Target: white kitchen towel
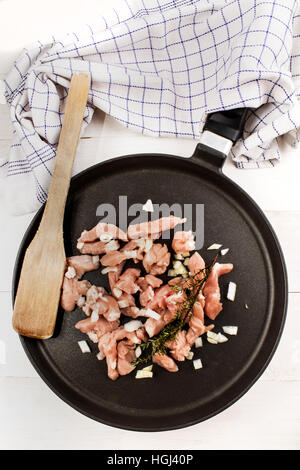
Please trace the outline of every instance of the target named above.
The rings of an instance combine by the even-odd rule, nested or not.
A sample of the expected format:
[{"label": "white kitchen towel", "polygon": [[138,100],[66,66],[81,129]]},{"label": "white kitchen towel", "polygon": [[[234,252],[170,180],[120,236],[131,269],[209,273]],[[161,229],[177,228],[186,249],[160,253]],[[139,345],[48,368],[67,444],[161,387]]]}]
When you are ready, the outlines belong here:
[{"label": "white kitchen towel", "polygon": [[79,31],[71,33],[62,38],[53,38],[47,43],[40,42],[23,51],[5,80],[6,95],[14,128],[14,141],[8,158],[0,161],[1,172],[5,177],[7,194],[15,213],[35,210],[46,200],[71,76],[76,71],[91,73],[92,83],[84,120],[86,125],[90,122],[95,108],[100,108],[125,125],[146,134],[160,137],[173,136],[199,139],[207,113],[240,107],[250,107],[243,136],[233,148],[231,156],[239,168],[247,168],[271,166],[280,158],[279,137],[283,136],[293,146],[299,141],[300,110],[299,101],[300,54],[300,16],[297,0],[124,0],[118,8]]}]

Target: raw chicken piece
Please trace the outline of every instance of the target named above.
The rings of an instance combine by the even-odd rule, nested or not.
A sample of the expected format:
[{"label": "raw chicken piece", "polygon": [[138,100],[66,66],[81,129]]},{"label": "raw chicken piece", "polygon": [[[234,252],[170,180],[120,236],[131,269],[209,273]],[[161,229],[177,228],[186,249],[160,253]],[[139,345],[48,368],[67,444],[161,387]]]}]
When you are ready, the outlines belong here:
[{"label": "raw chicken piece", "polygon": [[137,281],[138,284],[142,292],[143,291],[147,289],[147,287],[151,286],[153,289],[156,288],[160,287],[163,282],[162,280],[155,276],[150,274],[148,274],[144,277],[140,277]]},{"label": "raw chicken piece", "polygon": [[81,308],[88,317],[94,312],[99,315],[103,315],[107,321],[114,321],[119,319],[121,314],[120,309],[118,303],[115,298],[105,293],[105,289],[101,287],[93,286],[87,292],[85,305]]},{"label": "raw chicken piece", "polygon": [[171,286],[183,287],[185,285],[186,281],[187,280],[181,277],[176,277],[172,279],[171,278],[168,282],[168,285]]},{"label": "raw chicken piece", "polygon": [[230,263],[226,264],[215,263],[206,282],[204,287],[203,292],[205,299],[205,306],[204,310],[206,315],[213,321],[222,310],[222,304],[220,301],[221,296],[218,281],[219,277],[224,274],[231,272],[234,266]]},{"label": "raw chicken piece", "polygon": [[107,303],[104,299],[105,289],[102,287],[92,286],[91,285],[86,294],[86,300],[84,305],[82,309],[87,316],[90,316],[94,310],[95,311],[100,315],[107,311]]},{"label": "raw chicken piece", "polygon": [[96,322],[92,322],[90,317],[87,318],[80,321],[75,324],[75,328],[80,330],[81,332],[86,333],[93,332],[97,334],[99,340],[101,336],[103,336],[105,333],[110,332],[116,329],[119,325],[119,320],[113,321],[107,321],[104,317],[100,316],[98,320]]},{"label": "raw chicken piece", "polygon": [[154,221],[139,223],[141,224],[132,225],[128,226],[127,235],[129,239],[148,238],[153,238],[152,236],[153,234],[156,240],[157,235],[164,231],[173,229],[176,225],[185,223],[187,219],[183,219],[172,215],[171,216],[158,219]]},{"label": "raw chicken piece", "polygon": [[[118,288],[117,284],[120,277],[120,274],[125,263],[125,261],[116,267],[118,268],[117,272],[111,272],[108,274],[110,287],[111,287],[112,295],[116,298],[117,302],[122,314],[135,318],[138,316],[139,309],[136,307],[135,300],[132,294],[127,293]],[[132,270],[135,271],[141,271],[137,270]]]},{"label": "raw chicken piece", "polygon": [[88,231],[84,230],[77,242],[91,243],[101,238],[99,237],[104,234],[113,239],[119,239],[123,241],[128,241],[127,236],[123,231],[114,225],[100,222],[94,227]]},{"label": "raw chicken piece", "polygon": [[132,363],[136,358],[136,357],[134,349],[135,345],[129,344],[128,345],[128,341],[121,341],[118,343],[117,350],[117,355],[118,353],[117,362],[117,370],[120,376],[126,375],[132,372],[135,368],[136,367],[132,365]]},{"label": "raw chicken piece", "polygon": [[99,257],[95,256],[85,255],[80,255],[78,256],[74,256],[67,258],[67,265],[72,267],[75,269],[76,273],[76,277],[79,279],[87,272],[98,269],[99,267]]},{"label": "raw chicken piece", "polygon": [[77,248],[82,254],[86,254],[97,255],[106,253],[106,250],[105,243],[101,241],[97,241],[93,242],[88,242],[90,243],[82,242],[78,242],[77,247]]},{"label": "raw chicken piece", "polygon": [[110,379],[115,380],[118,378],[119,374],[117,368],[117,358],[118,354],[117,347],[117,341],[127,338],[129,344],[138,344],[142,341],[137,337],[136,332],[129,332],[125,330],[123,325],[112,332],[104,334],[100,339],[98,345],[99,350],[102,356],[106,357],[108,376]]},{"label": "raw chicken piece", "polygon": [[181,303],[185,300],[186,300],[186,295],[184,292],[180,292],[176,293],[172,292],[174,293],[170,295],[166,298],[166,306],[169,312],[171,312],[175,317],[175,315],[180,307]]},{"label": "raw chicken piece", "polygon": [[107,305],[108,307],[105,313],[103,313],[104,318],[109,321],[114,321],[119,319],[121,314],[121,312],[118,303],[115,298],[111,296],[105,295],[103,300],[107,300]]},{"label": "raw chicken piece", "polygon": [[79,299],[81,297],[86,295],[91,285],[87,280],[80,281],[75,278],[70,279],[64,276],[62,289],[61,300],[61,305],[63,309],[67,311],[71,311],[75,309],[76,303]]},{"label": "raw chicken piece", "polygon": [[119,278],[125,263],[125,261],[123,261],[123,262],[116,266],[116,271],[110,271],[108,274],[108,278],[111,291],[112,291],[116,284]]},{"label": "raw chicken piece", "polygon": [[133,258],[134,262],[137,263],[143,259],[145,246],[145,240],[131,240],[122,247],[120,251],[126,254],[127,253],[134,253],[135,255]]},{"label": "raw chicken piece", "polygon": [[[120,274],[123,268],[125,261],[121,263],[121,264],[117,266],[117,271],[108,273],[109,282],[112,294],[116,299],[119,307],[124,315],[129,316],[136,318],[138,313],[139,309],[136,308],[135,300],[132,294],[127,293],[118,288],[117,284],[120,278]],[[138,270],[133,269],[134,273],[130,272],[129,275],[130,278],[133,279],[133,274],[137,274]],[[123,281],[126,280],[126,275]]]},{"label": "raw chicken piece", "polygon": [[206,332],[214,328],[214,325],[204,326],[204,314],[203,307],[200,302],[196,302],[193,307],[193,314],[189,320],[189,328],[186,335],[186,339],[187,343],[191,346],[193,345],[197,337],[201,336]]},{"label": "raw chicken piece", "polygon": [[93,270],[98,269],[99,265],[99,260],[94,257],[87,255],[81,256],[75,256],[67,258],[67,268],[63,281],[61,299],[61,306],[67,311],[73,311],[78,300],[82,297],[84,303],[84,297],[91,285],[88,281],[79,281],[85,272]]},{"label": "raw chicken piece", "polygon": [[204,269],[205,267],[205,263],[203,259],[198,252],[195,252],[191,257],[188,263],[188,267],[191,274],[192,275],[196,274],[199,271]]},{"label": "raw chicken piece", "polygon": [[166,245],[162,245],[157,243],[153,245],[149,251],[145,255],[143,261],[143,265],[147,273],[149,273],[153,275],[162,274],[165,272],[170,262],[170,258],[171,254],[169,253]]},{"label": "raw chicken piece", "polygon": [[195,245],[194,236],[192,232],[193,231],[179,231],[175,233],[172,243],[172,249],[177,253],[186,253],[195,250]]},{"label": "raw chicken piece", "polygon": [[155,291],[154,297],[151,301],[146,308],[149,308],[161,314],[160,319],[148,318],[145,324],[145,328],[149,336],[152,337],[159,333],[166,325],[174,320],[177,312],[180,307],[180,303],[185,300],[185,294],[182,292],[178,293],[174,293],[174,292],[169,285],[164,285]]},{"label": "raw chicken piece", "polygon": [[178,367],[172,358],[171,358],[165,354],[156,353],[152,358],[153,362],[166,369],[167,371],[172,372],[176,372],[178,371]]},{"label": "raw chicken piece", "polygon": [[160,287],[163,282],[162,280],[151,274],[147,274],[145,277],[145,281],[153,288],[156,288]]},{"label": "raw chicken piece", "polygon": [[142,307],[145,307],[153,300],[154,296],[154,291],[152,287],[150,286],[148,286],[140,295],[139,300]]},{"label": "raw chicken piece", "polygon": [[160,309],[165,309],[167,305],[166,302],[167,297],[174,294],[174,292],[169,285],[164,285],[159,288],[155,291],[154,296],[150,303],[146,305],[148,309],[149,308],[153,310]]},{"label": "raw chicken piece", "polygon": [[113,239],[119,239],[123,241],[128,241],[127,235],[118,227],[112,224],[106,223],[101,223],[101,222],[97,224],[96,229],[96,233],[99,240],[102,234],[110,236]]},{"label": "raw chicken piece", "polygon": [[134,294],[140,290],[140,289],[136,281],[140,275],[141,272],[140,269],[129,268],[124,271],[124,272],[119,278],[116,284],[115,283],[115,288],[119,289],[124,292],[128,294]]},{"label": "raw chicken piece", "polygon": [[119,301],[120,308],[132,307],[136,307],[135,300],[132,294],[128,294],[124,292],[123,292],[120,298],[118,298],[118,303]]},{"label": "raw chicken piece", "polygon": [[160,319],[148,318],[145,323],[144,326],[146,331],[150,338],[156,335],[169,323],[173,321],[175,317],[173,313],[172,313],[167,310],[161,312],[161,316]]},{"label": "raw chicken piece", "polygon": [[119,265],[128,258],[126,256],[124,253],[117,251],[112,251],[102,257],[101,259],[101,263],[103,266],[114,267]]},{"label": "raw chicken piece", "polygon": [[148,338],[148,336],[144,327],[139,328],[136,332],[135,332],[138,339],[142,341],[140,342],[146,342]]},{"label": "raw chicken piece", "polygon": [[141,291],[140,298],[140,304],[144,307],[148,305],[154,297],[154,289],[159,288],[161,285],[163,281],[160,279],[152,275],[148,274],[144,277],[142,277],[137,280],[137,284],[139,285]]},{"label": "raw chicken piece", "polygon": [[[117,363],[117,370],[120,375],[126,375],[133,371],[136,367],[131,364],[136,358],[135,350],[136,344],[132,344],[132,340],[126,340],[128,341],[123,340],[118,343],[117,350],[118,354]],[[144,328],[140,328],[134,332],[136,336],[140,341],[147,341],[147,336],[145,332]]]},{"label": "raw chicken piece", "polygon": [[116,251],[119,250],[120,246],[119,241],[114,239],[106,243],[105,244],[105,252],[108,253],[112,251]]},{"label": "raw chicken piece", "polygon": [[90,231],[85,230],[83,231],[77,241],[79,242],[86,243],[93,242],[97,240],[98,238],[96,231],[96,226],[89,230]]},{"label": "raw chicken piece", "polygon": [[184,330],[180,330],[177,334],[174,340],[166,342],[166,346],[170,349],[170,353],[174,359],[180,361],[184,361],[188,354],[189,354],[191,347],[188,343],[186,338],[187,332]]},{"label": "raw chicken piece", "polygon": [[117,342],[113,334],[108,332],[101,337],[98,344],[98,347],[102,357],[106,357],[107,369],[108,376],[111,380],[115,380],[118,378],[119,374],[117,370]]},{"label": "raw chicken piece", "polygon": [[138,307],[134,306],[128,306],[130,307],[123,308],[121,309],[121,313],[126,316],[131,317],[135,319],[139,317],[140,315],[140,310]]}]

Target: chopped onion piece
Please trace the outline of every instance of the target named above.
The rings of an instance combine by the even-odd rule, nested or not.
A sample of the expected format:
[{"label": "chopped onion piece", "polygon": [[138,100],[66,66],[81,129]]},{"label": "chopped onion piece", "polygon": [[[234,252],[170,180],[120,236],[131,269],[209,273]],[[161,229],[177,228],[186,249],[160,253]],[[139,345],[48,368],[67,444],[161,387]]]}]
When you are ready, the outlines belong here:
[{"label": "chopped onion piece", "polygon": [[184,252],[186,253],[182,253],[182,256],[185,258],[190,256],[190,252]]},{"label": "chopped onion piece", "polygon": [[109,242],[105,244],[105,249],[106,253],[110,251],[114,251],[118,250],[119,246],[119,244],[117,240],[113,240],[109,241]]},{"label": "chopped onion piece", "polygon": [[143,324],[140,320],[133,320],[124,324],[124,329],[129,332],[131,332],[135,331],[144,325]]},{"label": "chopped onion piece", "polygon": [[194,352],[190,351],[186,357],[188,360],[192,360],[194,355]]},{"label": "chopped onion piece", "polygon": [[161,317],[162,316],[153,310],[149,308],[147,309],[141,309],[139,312],[139,316],[144,316],[149,318],[153,318],[157,320],[159,320]]},{"label": "chopped onion piece", "polygon": [[126,250],[125,249],[124,254],[127,258],[137,258],[137,251],[135,250]]},{"label": "chopped onion piece", "polygon": [[211,338],[207,338],[207,341],[212,344],[218,344],[218,341],[215,340]]},{"label": "chopped onion piece", "polygon": [[120,291],[120,289],[115,287],[115,288],[112,289],[112,291],[113,295],[117,298],[120,298],[121,297],[123,293],[121,289]]},{"label": "chopped onion piece", "polygon": [[183,261],[184,266],[188,266],[190,259],[188,256],[186,259],[185,257],[184,263]]},{"label": "chopped onion piece", "polygon": [[142,369],[144,371],[152,371],[153,367],[152,363],[150,366],[147,366]]},{"label": "chopped onion piece", "polygon": [[249,309],[249,308],[247,304],[245,304],[245,309]]},{"label": "chopped onion piece", "polygon": [[217,250],[221,248],[222,246],[222,244],[213,244],[206,249],[208,250]]},{"label": "chopped onion piece", "polygon": [[220,252],[222,256],[226,255],[229,251],[229,248],[224,248],[226,249],[222,249]]},{"label": "chopped onion piece", "polygon": [[136,239],[135,242],[140,249],[143,250],[144,250],[146,241],[144,238],[140,238],[142,239]]},{"label": "chopped onion piece", "polygon": [[105,358],[105,354],[100,351],[96,356],[98,360],[103,360]]},{"label": "chopped onion piece", "polygon": [[146,239],[145,243],[145,247],[144,250],[146,254],[151,248],[153,244],[153,240],[151,239]]},{"label": "chopped onion piece", "polygon": [[136,379],[151,378],[153,377],[153,373],[152,371],[138,370],[135,377]]},{"label": "chopped onion piece", "polygon": [[228,338],[224,335],[222,333],[218,333],[218,343],[220,343],[227,342],[228,340]]},{"label": "chopped onion piece", "polygon": [[235,300],[236,290],[237,284],[231,281],[230,280],[228,287],[227,295],[227,299],[233,301]]},{"label": "chopped onion piece", "polygon": [[147,212],[154,212],[154,209],[153,204],[151,200],[152,199],[148,199],[144,205],[143,205],[142,209]]},{"label": "chopped onion piece", "polygon": [[98,315],[97,311],[93,311],[90,318],[92,323],[97,322],[99,318],[99,313]]},{"label": "chopped onion piece", "polygon": [[203,346],[203,342],[201,337],[197,337],[199,338],[196,338],[195,343],[195,347],[198,348]]},{"label": "chopped onion piece", "polygon": [[136,358],[140,357],[140,356],[142,353],[141,347],[139,345],[135,350],[135,354]]},{"label": "chopped onion piece", "polygon": [[211,331],[207,331],[207,338],[213,339],[214,340],[218,342],[218,334]]},{"label": "chopped onion piece", "polygon": [[187,276],[188,274],[188,273],[185,267],[182,263],[181,261],[177,260],[173,262],[173,270],[175,271],[176,275],[180,275]]},{"label": "chopped onion piece", "polygon": [[69,266],[68,269],[65,274],[65,277],[69,279],[72,279],[76,277],[76,272],[74,268],[74,267]]},{"label": "chopped onion piece", "polygon": [[99,238],[102,242],[106,243],[110,242],[113,238],[113,236],[109,233],[102,233]]},{"label": "chopped onion piece", "polygon": [[183,260],[184,259],[182,255],[182,254],[179,253],[177,254],[173,257],[177,260]]},{"label": "chopped onion piece", "polygon": [[81,308],[82,307],[84,306],[85,302],[85,298],[86,297],[82,296],[78,299],[77,304],[77,306]]},{"label": "chopped onion piece", "polygon": [[98,343],[98,338],[97,334],[91,331],[90,330],[87,334],[90,340],[94,343]]},{"label": "chopped onion piece", "polygon": [[180,269],[182,265],[182,263],[178,260],[177,260],[173,262],[173,266],[174,270]]},{"label": "chopped onion piece", "polygon": [[201,359],[197,359],[193,361],[193,365],[195,370],[197,370],[203,367]]},{"label": "chopped onion piece", "polygon": [[176,271],[173,269],[168,270],[168,273],[167,273],[169,277],[176,277],[177,275]]},{"label": "chopped onion piece", "polygon": [[110,272],[117,272],[118,268],[116,267],[107,267],[103,269],[102,268],[101,274],[106,274]]},{"label": "chopped onion piece", "polygon": [[224,332],[225,333],[231,335],[237,335],[238,330],[238,326],[223,326],[222,328]]},{"label": "chopped onion piece", "polygon": [[119,319],[120,317],[120,312],[118,311],[113,311],[113,310],[109,312],[106,317],[107,321],[114,321]]},{"label": "chopped onion piece", "polygon": [[83,354],[84,353],[90,353],[91,351],[86,341],[84,340],[80,340],[82,341],[78,341],[78,344]]}]

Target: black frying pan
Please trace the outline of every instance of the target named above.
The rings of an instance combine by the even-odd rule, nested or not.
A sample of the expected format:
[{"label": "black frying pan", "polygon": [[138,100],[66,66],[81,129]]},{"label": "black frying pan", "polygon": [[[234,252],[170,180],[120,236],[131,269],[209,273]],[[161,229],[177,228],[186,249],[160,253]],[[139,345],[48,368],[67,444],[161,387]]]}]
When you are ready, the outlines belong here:
[{"label": "black frying pan", "polygon": [[[171,155],[140,154],[117,158],[94,166],[74,177],[71,184],[65,212],[64,229],[66,256],[77,254],[76,241],[82,230],[91,228],[97,223],[96,208],[103,201],[112,203],[117,208],[119,195],[128,195],[128,204],[143,203],[150,197],[153,203],[205,204],[205,247],[218,241],[231,250],[220,262],[234,262],[234,271],[220,280],[224,308],[215,321],[217,332],[224,325],[239,325],[239,334],[218,345],[209,344],[204,338],[204,347],[196,350],[195,356],[202,359],[203,369],[195,371],[191,361],[179,363],[179,373],[170,373],[156,365],[154,379],[136,380],[133,373],[114,382],[107,378],[105,361],[96,360],[97,345],[91,345],[93,354],[82,354],[76,342],[87,337],[73,327],[85,315],[78,309],[71,313],[59,311],[57,325],[54,337],[45,341],[20,337],[24,349],[39,374],[55,393],[71,406],[89,417],[112,426],[139,431],[159,431],[179,428],[197,423],[218,413],[232,404],[247,391],[267,366],[276,348],[284,325],[287,303],[287,276],[281,249],[272,228],[255,202],[240,188],[222,173],[222,166],[226,156],[220,147],[216,150],[201,143],[189,160]],[[210,115],[205,128],[234,141],[239,137],[245,114],[245,109]],[[24,253],[37,229],[42,213],[42,208],[37,214],[24,236],[16,261],[13,283],[13,299],[16,292]],[[234,303],[225,299],[229,279],[237,282],[237,294]],[[91,271],[85,277],[95,284],[107,286],[107,277]],[[210,262],[210,252],[203,248],[200,253]]]}]

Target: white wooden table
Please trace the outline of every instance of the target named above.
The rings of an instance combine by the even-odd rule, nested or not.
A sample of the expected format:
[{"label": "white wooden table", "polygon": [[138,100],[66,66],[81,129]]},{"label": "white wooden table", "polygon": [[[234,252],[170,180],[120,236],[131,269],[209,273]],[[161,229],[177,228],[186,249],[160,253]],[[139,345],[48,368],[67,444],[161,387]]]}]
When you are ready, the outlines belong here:
[{"label": "white wooden table", "polygon": [[[30,364],[11,325],[11,281],[13,267],[19,244],[33,214],[15,217],[8,214],[2,183],[0,187],[0,244],[2,248],[0,270],[0,449],[7,449],[300,449],[300,266],[299,259],[300,211],[300,150],[285,149],[281,164],[270,170],[237,170],[229,159],[225,165],[224,172],[247,191],[262,208],[276,231],[282,246],[286,260],[289,278],[289,304],[286,325],[278,348],[269,366],[262,376],[242,398],[227,410],[205,422],[185,429],[160,433],[140,433],[115,429],[93,421],[77,412],[60,400],[44,383]],[[9,0],[0,3],[0,58],[0,78],[4,77],[21,48],[32,40],[43,37],[48,32],[73,28],[74,24],[89,20],[89,11],[99,9],[99,1],[89,0],[84,2],[52,0],[50,13],[44,16],[39,0],[30,0],[25,3],[18,0]],[[81,139],[74,168],[74,174],[93,164],[116,156],[147,151],[173,153],[187,157],[191,155],[196,143],[189,140],[149,138],[128,130],[101,112],[97,112],[93,121]],[[7,104],[0,106],[0,157],[8,151],[12,132]],[[13,29],[9,21],[13,11],[16,18]],[[33,22],[29,24],[23,21],[25,13]],[[59,10],[59,23],[56,19]],[[114,0],[115,5],[121,0]]]}]

